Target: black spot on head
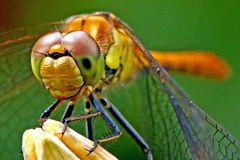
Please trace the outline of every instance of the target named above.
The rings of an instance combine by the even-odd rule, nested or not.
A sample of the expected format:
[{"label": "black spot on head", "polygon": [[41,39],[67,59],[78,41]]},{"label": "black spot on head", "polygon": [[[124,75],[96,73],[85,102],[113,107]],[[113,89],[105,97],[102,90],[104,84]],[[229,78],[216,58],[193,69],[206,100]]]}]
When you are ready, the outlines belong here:
[{"label": "black spot on head", "polygon": [[91,67],[91,63],[89,59],[87,58],[83,58],[85,59],[82,59],[83,66],[87,69],[90,69]]},{"label": "black spot on head", "polygon": [[53,53],[48,56],[54,59],[57,59],[63,56],[63,55],[57,52],[53,52],[55,53]]},{"label": "black spot on head", "polygon": [[65,50],[64,54],[57,52],[53,52],[55,53],[48,54],[48,56],[54,59],[57,59],[64,56],[71,56],[70,52],[67,50]]}]

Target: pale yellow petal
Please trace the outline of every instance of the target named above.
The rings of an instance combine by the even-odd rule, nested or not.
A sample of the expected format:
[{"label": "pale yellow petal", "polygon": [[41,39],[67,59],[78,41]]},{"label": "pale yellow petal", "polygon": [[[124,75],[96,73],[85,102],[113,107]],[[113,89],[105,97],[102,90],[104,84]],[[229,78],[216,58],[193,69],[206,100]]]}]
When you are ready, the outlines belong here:
[{"label": "pale yellow petal", "polygon": [[47,132],[45,132],[40,129],[35,129],[37,135],[35,140],[35,144],[37,159],[40,160],[81,160],[70,150],[55,136]]},{"label": "pale yellow petal", "polygon": [[30,129],[25,131],[23,135],[22,148],[24,160],[81,160],[116,160],[118,159],[99,145],[97,147],[90,155],[89,151],[93,146],[93,142],[71,129],[67,128],[66,132],[62,135],[64,125],[60,122],[52,120],[48,120],[44,123],[42,128]]},{"label": "pale yellow petal", "polygon": [[35,151],[34,136],[34,134],[35,130],[33,129],[28,129],[30,130],[26,130],[23,135],[22,144],[22,148],[24,160],[37,160],[36,154]]},{"label": "pale yellow petal", "polygon": [[88,160],[107,160],[105,159],[112,160],[116,160],[118,159],[99,145],[97,147],[90,155],[88,150],[90,150],[93,146],[93,142],[81,135],[73,130],[69,128],[67,128],[67,129],[63,135],[61,134],[63,130],[63,124],[59,122],[52,120],[48,120],[44,123],[43,128],[44,130],[55,135],[57,137],[76,155],[81,159]]},{"label": "pale yellow petal", "polygon": [[51,134],[47,132],[44,132],[42,129],[38,128],[36,129],[30,129],[24,132],[23,139],[22,149],[23,151],[24,160],[81,160],[64,145],[58,138]]}]

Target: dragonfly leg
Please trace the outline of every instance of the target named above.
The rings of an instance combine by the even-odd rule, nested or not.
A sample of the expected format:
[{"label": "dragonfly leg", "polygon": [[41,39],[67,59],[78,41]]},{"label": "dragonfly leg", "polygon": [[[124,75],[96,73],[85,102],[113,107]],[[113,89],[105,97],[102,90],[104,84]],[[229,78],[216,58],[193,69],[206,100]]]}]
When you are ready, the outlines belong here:
[{"label": "dragonfly leg", "polygon": [[63,100],[56,100],[55,102],[42,112],[40,116],[40,121],[39,119],[40,123],[41,124],[47,120],[45,119],[49,119],[48,118],[54,109],[58,107],[56,106],[59,106],[62,101]]},{"label": "dragonfly leg", "polygon": [[123,127],[130,135],[136,142],[141,148],[144,153],[147,154],[148,158],[148,160],[152,160],[153,158],[150,147],[148,145],[145,141],[141,136],[132,126],[124,117],[114,105],[109,102],[106,98],[100,98],[100,101],[104,107],[106,107],[115,118]]},{"label": "dragonfly leg", "polygon": [[121,133],[121,132],[117,125],[116,124],[109,115],[99,104],[95,99],[93,95],[91,93],[89,96],[89,99],[91,103],[95,109],[96,111],[101,113],[103,118],[107,123],[113,132],[113,134],[106,137],[104,137],[100,139],[95,140],[94,143],[94,147],[88,151],[90,152],[89,154],[96,149],[96,148],[98,144],[98,143],[102,143],[106,142],[111,141],[119,137],[120,137]]},{"label": "dragonfly leg", "polygon": [[74,107],[74,103],[70,101],[67,108],[64,113],[62,118],[61,122],[65,124],[65,119],[69,118],[71,115]]},{"label": "dragonfly leg", "polygon": [[[86,125],[85,129],[86,127],[86,135],[88,139],[93,140],[93,135],[92,124],[92,120],[93,119],[90,118],[86,119],[85,127]],[[91,107],[89,99],[86,99],[84,103],[85,107],[85,111],[87,115],[90,115],[91,114],[90,105]]]},{"label": "dragonfly leg", "polygon": [[69,123],[76,121],[85,120],[83,119],[88,119],[101,115],[101,112],[97,112],[95,113],[85,114],[76,116],[72,116],[65,118],[64,123],[64,127],[62,133],[63,134],[66,130]]},{"label": "dragonfly leg", "polygon": [[[89,100],[85,100],[85,110],[86,114],[85,115],[75,116],[70,117],[72,113],[74,106],[74,105],[71,101],[69,104],[67,109],[66,110],[62,119],[62,123],[64,123],[65,124],[63,133],[64,133],[67,127],[67,124],[72,121],[78,121],[84,119],[86,119],[86,137],[91,140],[93,140],[92,125],[92,117],[94,117],[98,115],[99,115],[99,113],[95,114],[97,113],[91,113],[90,108],[90,104]],[[66,121],[67,119],[67,123]]]}]

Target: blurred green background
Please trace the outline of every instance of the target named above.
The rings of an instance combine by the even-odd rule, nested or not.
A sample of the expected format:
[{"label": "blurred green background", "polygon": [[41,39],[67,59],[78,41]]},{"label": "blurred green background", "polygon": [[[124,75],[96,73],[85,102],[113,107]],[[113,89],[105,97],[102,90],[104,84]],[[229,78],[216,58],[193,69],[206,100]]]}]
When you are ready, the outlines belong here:
[{"label": "blurred green background", "polygon": [[134,29],[135,32],[149,49],[160,50],[207,50],[215,52],[229,63],[232,72],[231,76],[228,80],[219,82],[202,78],[174,73],[170,73],[177,82],[196,104],[236,137],[240,138],[240,123],[239,119],[240,111],[240,84],[240,74],[239,70],[240,66],[240,44],[240,1],[232,0],[224,0],[220,1],[216,0],[209,1],[205,0],[200,1],[196,0],[174,0],[170,1],[158,0],[153,1],[145,0],[123,0],[119,1],[107,0],[103,1],[95,0],[51,1],[47,0],[39,1],[25,1],[22,0],[18,1],[1,1],[0,4],[1,15],[0,30],[4,31],[21,26],[46,22],[63,20],[71,15],[99,11],[108,11],[112,12]]}]

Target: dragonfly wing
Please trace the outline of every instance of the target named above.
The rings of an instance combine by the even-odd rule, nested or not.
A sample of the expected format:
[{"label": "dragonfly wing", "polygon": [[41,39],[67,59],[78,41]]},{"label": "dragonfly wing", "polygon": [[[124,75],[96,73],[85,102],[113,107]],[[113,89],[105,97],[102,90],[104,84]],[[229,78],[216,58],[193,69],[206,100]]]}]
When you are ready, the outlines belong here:
[{"label": "dragonfly wing", "polygon": [[[150,67],[152,83],[156,87],[151,87],[147,91],[143,91],[143,93],[152,94],[149,98],[149,105],[152,109],[152,119],[158,119],[158,121],[153,120],[155,127],[158,131],[161,127],[161,132],[156,135],[155,144],[157,144],[158,148],[155,153],[161,152],[164,159],[178,157],[182,159],[230,159],[236,159],[240,157],[240,144],[238,140],[233,137],[192,102],[184,92],[168,74],[161,65],[158,64],[131,29],[117,18],[112,16],[113,25],[120,30],[125,32],[128,36],[132,38],[138,48],[142,52],[137,52],[136,55],[146,64],[150,64]],[[165,108],[162,104],[161,96],[157,97],[159,92],[168,97],[166,102],[165,100]],[[167,141],[168,143],[162,144],[161,143]],[[184,155],[188,155],[188,158]]]},{"label": "dragonfly wing", "polygon": [[0,139],[0,154],[3,159],[20,159],[16,157],[21,157],[20,150],[21,152],[21,142],[20,140],[25,129],[33,126],[37,126],[38,113],[40,114],[44,108],[39,108],[41,101],[45,103],[44,99],[49,99],[47,95],[37,80],[33,76],[31,69],[30,60],[31,54],[31,50],[34,43],[39,36],[45,32],[50,30],[53,26],[55,27],[57,23],[50,24],[46,24],[33,26],[29,26],[24,28],[20,28],[12,31],[6,32],[0,34],[0,83],[1,81],[0,90],[0,111],[1,115],[0,120],[0,130],[1,134]]}]

